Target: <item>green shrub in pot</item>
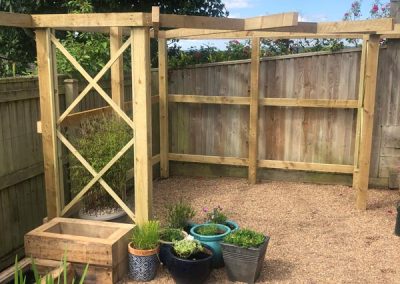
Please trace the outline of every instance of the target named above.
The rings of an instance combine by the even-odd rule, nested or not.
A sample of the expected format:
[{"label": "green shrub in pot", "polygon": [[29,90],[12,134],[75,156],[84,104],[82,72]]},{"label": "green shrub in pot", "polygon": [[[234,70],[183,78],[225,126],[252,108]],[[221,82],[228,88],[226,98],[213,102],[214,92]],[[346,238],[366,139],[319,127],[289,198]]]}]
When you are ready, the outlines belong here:
[{"label": "green shrub in pot", "polygon": [[229,280],[250,283],[254,283],[260,275],[266,252],[269,241],[269,237],[257,232],[247,229],[240,229],[224,237],[223,241],[221,243],[222,253],[226,268]]},{"label": "green shrub in pot", "polygon": [[[69,139],[86,161],[98,172],[132,139],[133,135],[132,129],[121,119],[114,115],[105,115],[83,120],[78,129],[69,129]],[[109,220],[124,214],[119,206],[114,200],[106,191],[99,182],[96,182],[83,197],[82,202],[82,208],[80,212],[81,218],[90,219]],[[133,161],[133,150],[129,149],[102,177],[107,183],[124,202],[127,198],[126,193],[126,172],[132,167]],[[69,154],[70,167],[69,165],[70,176],[71,192],[73,196],[77,194],[91,181],[93,177],[81,163],[71,154]]]},{"label": "green shrub in pot", "polygon": [[192,219],[195,215],[195,212],[193,208],[189,204],[185,202],[181,199],[177,203],[168,205],[166,206],[167,210],[167,223],[169,228],[184,229],[189,225]]}]

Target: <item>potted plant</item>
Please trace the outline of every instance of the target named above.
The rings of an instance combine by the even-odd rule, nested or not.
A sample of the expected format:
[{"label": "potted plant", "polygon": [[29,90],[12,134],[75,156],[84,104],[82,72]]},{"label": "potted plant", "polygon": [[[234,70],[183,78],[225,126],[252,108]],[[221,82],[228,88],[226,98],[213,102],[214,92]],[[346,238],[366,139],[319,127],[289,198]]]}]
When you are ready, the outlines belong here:
[{"label": "potted plant", "polygon": [[240,229],[226,236],[221,244],[223,257],[226,267],[229,280],[250,283],[254,283],[259,276],[263,263],[270,238],[254,231],[246,229]]},{"label": "potted plant", "polygon": [[160,231],[160,250],[159,254],[160,262],[165,265],[167,266],[168,264],[169,255],[168,251],[170,246],[172,246],[174,242],[182,240],[189,235],[184,231],[180,229],[170,228],[166,228]]},{"label": "potted plant", "polygon": [[159,262],[158,256],[159,246],[159,221],[150,221],[139,225],[135,226],[133,230],[131,241],[128,245],[128,252],[129,262],[128,273],[129,277],[137,281],[149,281],[155,278]]},{"label": "potted plant", "polygon": [[222,208],[219,204],[217,207],[213,208],[213,210],[209,212],[207,208],[203,208],[203,211],[206,215],[205,222],[207,223],[211,223],[220,224],[228,226],[231,230],[233,232],[240,228],[239,227],[237,223],[231,220],[228,220],[228,217],[222,212]]},{"label": "potted plant", "polygon": [[189,232],[191,227],[193,227],[194,223],[193,224],[192,219],[195,215],[195,212],[193,208],[189,204],[185,202],[181,199],[177,203],[170,205],[167,206],[167,219],[168,227],[170,228],[183,229],[187,232]]},{"label": "potted plant", "polygon": [[168,269],[176,283],[181,284],[191,283],[196,284],[204,283],[208,278],[212,269],[212,252],[208,249],[202,246],[199,241],[195,240],[193,239],[185,239],[174,243],[169,249],[170,257],[168,265]]},{"label": "potted plant", "polygon": [[[68,135],[72,143],[93,168],[98,172],[128,143],[132,136],[132,131],[126,123],[114,115],[105,115],[94,118],[88,119],[82,121],[79,129],[70,129]],[[122,219],[126,214],[106,191],[97,181],[82,198],[82,206],[79,212],[79,218],[86,219],[108,221],[113,220]],[[126,173],[130,168],[133,163],[133,149],[126,152],[102,177],[107,183],[124,202],[127,198],[126,191]],[[71,154],[69,154],[69,167],[71,191],[72,196],[76,195],[91,181],[93,177],[81,163]]]},{"label": "potted plant", "polygon": [[190,230],[190,234],[197,240],[198,240],[203,244],[207,245],[212,250],[213,254],[212,264],[214,268],[224,267],[224,264],[222,256],[220,243],[224,237],[228,235],[231,231],[230,228],[224,225],[220,224],[208,223],[196,225]]}]

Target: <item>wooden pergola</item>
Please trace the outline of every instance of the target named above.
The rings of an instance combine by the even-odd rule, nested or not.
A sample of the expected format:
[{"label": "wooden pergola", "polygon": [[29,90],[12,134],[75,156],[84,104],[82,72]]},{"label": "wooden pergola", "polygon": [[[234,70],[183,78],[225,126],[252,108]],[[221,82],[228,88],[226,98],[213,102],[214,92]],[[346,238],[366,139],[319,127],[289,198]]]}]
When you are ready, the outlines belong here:
[{"label": "wooden pergola", "polygon": [[[392,18],[359,21],[314,23],[310,22],[298,22],[298,13],[286,13],[243,19],[159,14],[159,7],[153,7],[152,13],[113,13],[36,15],[0,13],[0,25],[36,29],[37,58],[39,74],[41,121],[38,125],[42,134],[48,218],[65,215],[96,182],[100,183],[103,187],[127,213],[134,222],[142,222],[151,218],[152,198],[152,164],[160,163],[161,177],[169,178],[169,161],[178,161],[243,166],[248,166],[248,179],[251,184],[257,183],[257,168],[268,168],[353,174],[353,185],[357,198],[356,204],[359,209],[366,210],[372,140],[379,47],[381,38],[398,38],[400,34],[400,25],[395,25]],[[358,100],[300,99],[278,98],[259,98],[260,38],[275,39],[302,38],[352,38],[363,40],[360,71]],[[354,149],[354,165],[326,164],[258,159],[257,146],[259,108],[264,106],[355,109],[357,113],[357,124]],[[167,39],[252,39],[250,97],[200,96],[181,94],[168,94]],[[168,102],[237,105],[246,105],[250,107],[249,142],[248,158],[169,153]],[[105,108],[71,114],[73,110],[91,89],[95,89],[109,105],[108,110],[114,110],[134,131],[134,135],[127,145],[99,172],[95,171],[61,132],[61,123],[103,112]],[[111,58],[95,77],[91,77],[65,48],[55,36],[55,30],[67,30],[104,33],[110,35]],[[135,213],[131,210],[101,177],[130,147],[134,147]],[[71,103],[62,114],[59,109],[55,52],[56,48],[63,54],[88,82],[87,86]],[[62,143],[78,159],[94,177],[69,204],[64,205],[62,174],[60,160]],[[133,88],[132,101],[133,117],[128,117],[123,110],[124,105],[122,53],[131,46],[132,80]],[[158,38],[159,55],[159,96],[151,96],[150,56],[150,37]],[[152,102],[159,102],[160,122],[160,154],[152,156],[151,107]],[[97,82],[110,68],[111,74],[112,95],[108,95]],[[129,39],[122,43],[123,36]]]}]

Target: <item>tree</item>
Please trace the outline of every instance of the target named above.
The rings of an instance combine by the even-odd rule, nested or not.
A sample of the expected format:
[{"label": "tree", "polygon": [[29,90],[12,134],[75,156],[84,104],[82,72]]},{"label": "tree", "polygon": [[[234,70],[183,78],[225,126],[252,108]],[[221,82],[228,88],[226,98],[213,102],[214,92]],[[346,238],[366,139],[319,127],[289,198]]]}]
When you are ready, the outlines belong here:
[{"label": "tree", "polygon": [[[151,1],[137,0],[105,0],[101,1],[89,0],[37,0],[33,1],[17,0],[0,0],[0,11],[35,14],[73,13],[102,12],[150,12],[152,6],[160,6],[161,13],[168,13],[220,17],[224,17],[229,15],[224,5],[221,0],[198,0],[194,1],[178,0]],[[36,53],[33,30],[25,29],[0,27],[0,40],[2,43],[0,46],[0,77],[26,74],[32,66],[35,61]],[[107,58],[108,54],[108,43],[104,44],[105,40],[105,36],[97,34],[81,33],[77,34],[61,32],[56,35],[57,37],[67,41],[71,49],[77,51],[82,60],[93,54],[102,54],[101,58]],[[70,66],[61,62],[60,70],[69,70]],[[155,54],[156,50],[154,43],[152,45],[152,54]],[[88,43],[84,50],[79,48]],[[90,72],[91,65],[86,64]],[[99,69],[94,68],[93,73]],[[103,50],[107,53],[103,56]],[[157,64],[156,60],[153,64]]]}]

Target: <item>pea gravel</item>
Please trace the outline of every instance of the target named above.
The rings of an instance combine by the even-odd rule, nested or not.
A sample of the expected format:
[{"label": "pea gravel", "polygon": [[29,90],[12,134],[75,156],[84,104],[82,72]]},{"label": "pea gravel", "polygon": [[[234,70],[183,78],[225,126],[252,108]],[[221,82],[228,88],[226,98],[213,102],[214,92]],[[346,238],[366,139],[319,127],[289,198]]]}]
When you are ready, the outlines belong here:
[{"label": "pea gravel", "polygon": [[[396,204],[400,199],[399,191],[379,190],[369,190],[368,211],[360,212],[354,208],[354,193],[351,187],[336,185],[321,185],[298,183],[265,181],[256,185],[248,185],[246,179],[226,178],[192,178],[174,177],[166,180],[156,181],[154,185],[154,215],[163,223],[166,211],[164,206],[181,198],[189,202],[195,209],[197,213],[194,221],[201,222],[204,217],[202,207],[212,208],[220,205],[232,220],[237,221],[240,226],[263,232],[271,237],[259,283],[400,283],[400,237],[393,235],[397,211]],[[209,283],[229,283],[224,268],[212,271]],[[167,270],[161,267],[153,283],[174,283]]]}]

